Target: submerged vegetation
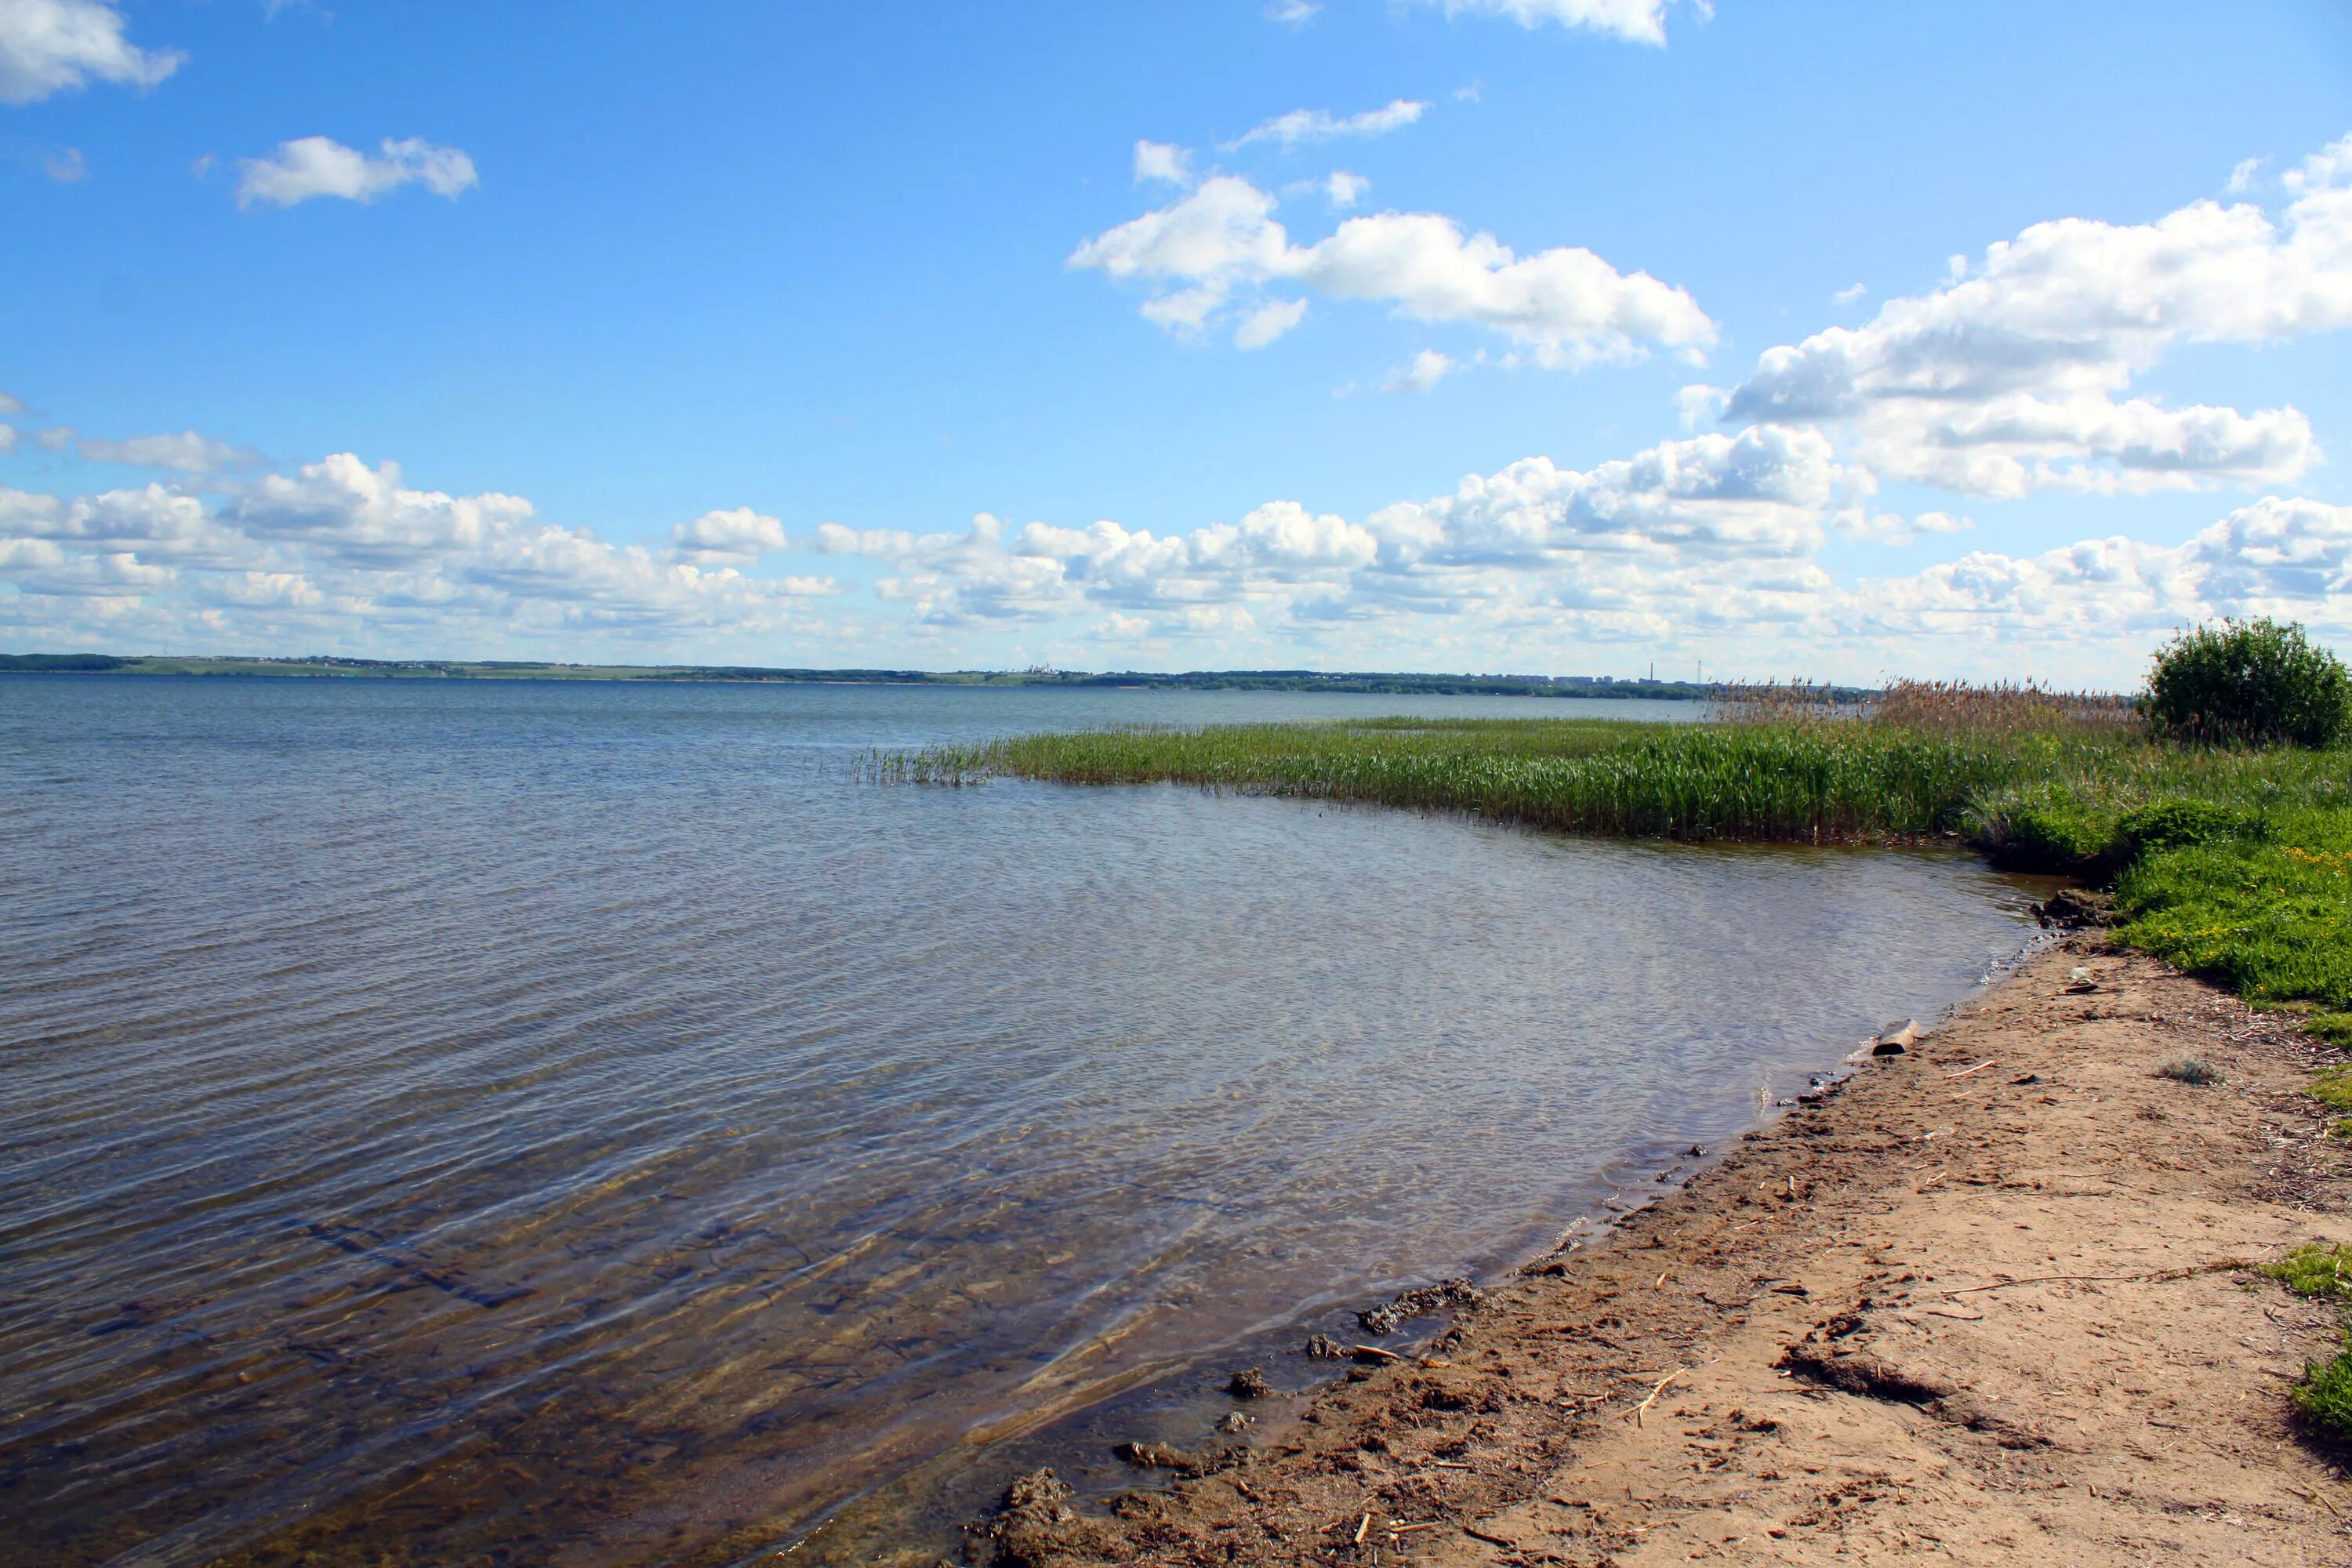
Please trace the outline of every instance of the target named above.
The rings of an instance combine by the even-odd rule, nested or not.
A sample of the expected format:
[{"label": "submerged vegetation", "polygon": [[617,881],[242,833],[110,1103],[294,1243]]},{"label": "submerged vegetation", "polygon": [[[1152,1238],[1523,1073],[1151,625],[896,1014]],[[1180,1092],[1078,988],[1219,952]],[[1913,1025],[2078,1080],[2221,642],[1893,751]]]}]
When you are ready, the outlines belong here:
[{"label": "submerged vegetation", "polygon": [[2204,744],[2153,724],[2132,700],[2016,687],[1896,682],[1865,710],[1822,689],[1799,685],[1734,689],[1713,722],[1671,725],[1591,720],[1392,720],[1033,734],[876,758],[883,781],[952,784],[1003,776],[1085,784],[1173,783],[1243,792],[1467,813],[1562,832],[1699,841],[1968,843],[2006,868],[2060,873],[2115,888],[2118,941],[2234,987],[2257,1005],[2299,1007],[2321,1032],[2352,1044],[2352,749]]}]

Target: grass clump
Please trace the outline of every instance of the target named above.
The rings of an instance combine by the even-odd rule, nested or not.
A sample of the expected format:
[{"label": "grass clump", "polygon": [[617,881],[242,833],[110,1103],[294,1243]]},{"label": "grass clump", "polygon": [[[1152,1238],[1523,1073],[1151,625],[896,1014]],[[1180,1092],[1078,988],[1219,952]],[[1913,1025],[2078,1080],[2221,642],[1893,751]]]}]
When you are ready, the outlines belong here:
[{"label": "grass clump", "polygon": [[[2347,1333],[2343,1348],[2327,1360],[2309,1362],[2289,1395],[2295,1410],[2309,1427],[2337,1439],[2352,1439],[2352,1333]],[[2352,1301],[2352,1247],[2313,1244],[2298,1247],[2278,1261],[2261,1266],[2260,1272],[2286,1285],[2299,1295]]]},{"label": "grass clump", "polygon": [[2166,1061],[2156,1069],[2155,1075],[2194,1087],[2206,1087],[2221,1084],[2224,1078],[2219,1069],[2200,1058],[2187,1057]]},{"label": "grass clump", "polygon": [[2293,1405],[2304,1421],[2317,1432],[2337,1439],[2352,1439],[2352,1333],[2347,1333],[2345,1347],[2326,1362],[2307,1362],[2304,1374],[2289,1393]]},{"label": "grass clump", "polygon": [[2308,1297],[2324,1296],[2352,1300],[2352,1247],[2311,1244],[2294,1249],[2280,1260],[2261,1266],[2260,1272],[2288,1286],[2298,1294]]},{"label": "grass clump", "polygon": [[2303,628],[2261,618],[2192,628],[2157,652],[2144,709],[2158,731],[2178,740],[2204,744],[2330,746],[2344,737],[2352,722],[2352,676],[2336,655],[2311,643]]}]

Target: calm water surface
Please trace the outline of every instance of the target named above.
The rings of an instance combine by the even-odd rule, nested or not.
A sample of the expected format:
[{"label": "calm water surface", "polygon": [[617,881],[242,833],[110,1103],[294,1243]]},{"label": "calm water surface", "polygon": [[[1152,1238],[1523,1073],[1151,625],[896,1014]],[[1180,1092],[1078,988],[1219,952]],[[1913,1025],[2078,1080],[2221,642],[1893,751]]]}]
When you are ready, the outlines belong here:
[{"label": "calm water surface", "polygon": [[1198,1439],[1239,1357],[1303,1387],[1302,1338],[1396,1288],[1511,1265],[1702,1142],[1728,1138],[1885,1018],[1943,1009],[2026,940],[2019,888],[1960,858],[1578,843],[1463,821],[1160,789],[871,788],[847,764],[862,750],[1045,727],[1403,712],[1692,717],[1686,705],[1129,692],[9,678],[0,692],[0,1562],[36,1563],[736,1563],[800,1542],[792,1562],[863,1561],[910,1541],[936,1552],[953,1521],[1038,1457],[1108,1487],[1103,1444],[1140,1431]]}]

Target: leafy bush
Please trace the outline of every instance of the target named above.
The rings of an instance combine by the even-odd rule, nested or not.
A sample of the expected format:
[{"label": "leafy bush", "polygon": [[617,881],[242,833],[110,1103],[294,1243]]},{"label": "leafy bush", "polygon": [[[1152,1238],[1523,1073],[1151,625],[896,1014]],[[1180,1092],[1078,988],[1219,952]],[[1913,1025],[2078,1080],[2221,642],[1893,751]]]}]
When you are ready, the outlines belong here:
[{"label": "leafy bush", "polygon": [[2335,743],[2352,723],[2352,676],[2332,652],[2311,644],[2303,627],[2265,619],[2231,620],[2187,631],[2156,653],[2145,707],[2157,731],[2177,740],[2219,745],[2270,745],[2286,743],[2319,749]]}]

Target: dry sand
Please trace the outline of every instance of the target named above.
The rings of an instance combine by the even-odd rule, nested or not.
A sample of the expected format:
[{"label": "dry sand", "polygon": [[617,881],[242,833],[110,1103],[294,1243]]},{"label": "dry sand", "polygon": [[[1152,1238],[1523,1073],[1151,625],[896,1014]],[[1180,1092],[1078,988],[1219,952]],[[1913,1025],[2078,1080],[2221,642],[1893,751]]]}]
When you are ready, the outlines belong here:
[{"label": "dry sand", "polygon": [[[1108,1515],[1075,1514],[1046,1483],[991,1524],[996,1552],[1038,1568],[1117,1563],[1811,1563],[1894,1561],[2053,1564],[2352,1563],[2352,1491],[2334,1455],[2298,1437],[2285,1394],[2305,1361],[2336,1348],[2336,1316],[2245,1268],[2307,1240],[2352,1241],[2352,1163],[2304,1089],[2327,1053],[2280,1016],[2255,1016],[2224,994],[2084,935],[2041,955],[1901,1056],[1870,1063],[1824,1104],[1799,1109],[1595,1244],[1532,1265],[1422,1354],[1355,1373],[1288,1408],[1260,1400],[1256,1447],[1238,1467],[1124,1499]],[[2159,1063],[2193,1054],[2221,1068],[2225,1081],[2201,1089],[2155,1074]],[[2068,989],[2076,965],[2089,967],[2095,990]]]}]

